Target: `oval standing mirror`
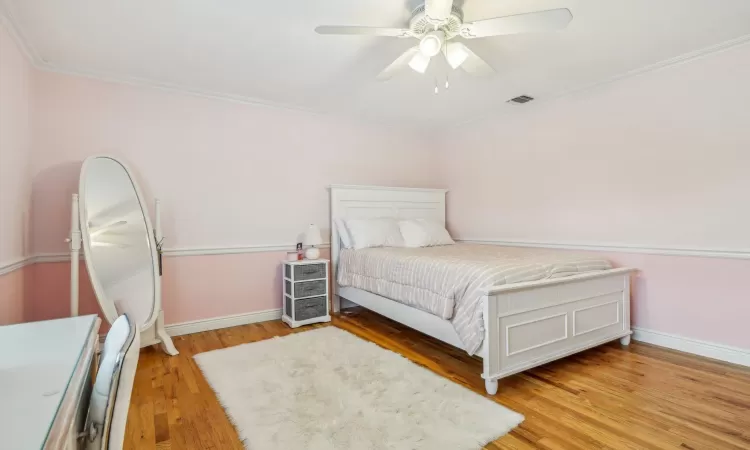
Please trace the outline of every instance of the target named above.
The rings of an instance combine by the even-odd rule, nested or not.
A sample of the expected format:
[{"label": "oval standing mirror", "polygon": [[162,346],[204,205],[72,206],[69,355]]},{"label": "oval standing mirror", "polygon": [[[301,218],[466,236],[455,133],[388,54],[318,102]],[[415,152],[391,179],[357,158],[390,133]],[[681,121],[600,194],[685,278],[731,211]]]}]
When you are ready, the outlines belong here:
[{"label": "oval standing mirror", "polygon": [[[80,228],[87,270],[98,301],[107,320],[111,323],[121,314],[127,313],[144,333],[150,330],[160,316],[161,309],[159,260],[154,233],[146,206],[137,184],[127,167],[115,158],[104,156],[95,156],[87,159],[82,166],[79,189],[79,212]],[[159,341],[173,348],[171,341],[167,344],[159,335],[164,325],[160,322],[161,328],[151,332],[154,337],[150,341]]]}]

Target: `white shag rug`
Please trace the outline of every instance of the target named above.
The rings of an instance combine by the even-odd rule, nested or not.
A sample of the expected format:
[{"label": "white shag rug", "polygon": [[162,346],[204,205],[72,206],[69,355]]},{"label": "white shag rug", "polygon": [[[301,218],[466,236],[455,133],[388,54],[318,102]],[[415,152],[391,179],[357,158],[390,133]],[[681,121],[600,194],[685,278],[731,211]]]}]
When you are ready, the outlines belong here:
[{"label": "white shag rug", "polygon": [[195,359],[230,417],[246,447],[251,450],[419,450],[475,450],[505,434],[522,422],[523,416],[455,383],[413,363],[401,356],[333,326],[195,355]]}]

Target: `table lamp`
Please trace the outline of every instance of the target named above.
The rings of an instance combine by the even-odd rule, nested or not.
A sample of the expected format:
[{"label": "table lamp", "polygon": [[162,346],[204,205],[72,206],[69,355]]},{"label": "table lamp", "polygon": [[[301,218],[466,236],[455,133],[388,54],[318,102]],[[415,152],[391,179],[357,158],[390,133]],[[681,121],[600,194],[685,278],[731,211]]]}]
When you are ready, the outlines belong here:
[{"label": "table lamp", "polygon": [[323,243],[320,230],[318,226],[314,224],[310,224],[304,236],[303,240],[303,244],[308,247],[305,253],[306,259],[318,259],[320,255],[320,250],[315,246],[319,246]]}]

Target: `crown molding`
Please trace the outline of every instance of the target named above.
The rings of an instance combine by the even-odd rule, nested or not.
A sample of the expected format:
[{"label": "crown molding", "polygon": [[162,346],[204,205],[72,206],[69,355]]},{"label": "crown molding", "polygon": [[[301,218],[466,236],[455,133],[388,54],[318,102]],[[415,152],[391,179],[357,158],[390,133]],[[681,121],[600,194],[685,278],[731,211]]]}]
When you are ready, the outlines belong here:
[{"label": "crown molding", "polygon": [[291,104],[279,103],[248,96],[243,96],[191,88],[184,86],[135,77],[130,77],[90,71],[81,71],[43,62],[33,61],[34,68],[42,71],[77,77],[86,78],[109,83],[120,84],[141,88],[152,89],[165,92],[187,95],[204,99],[226,101],[246,105],[323,116],[328,116],[332,114],[321,110],[315,110]]},{"label": "crown molding", "polygon": [[[624,80],[696,60],[737,47],[750,43],[750,33],[741,36],[690,52],[686,53],[635,69],[618,74],[608,78],[541,99],[525,107],[524,109],[537,108],[565,98]],[[511,112],[506,109],[499,112],[492,112],[462,121],[449,128],[453,129],[505,116]]]},{"label": "crown molding", "polygon": [[422,129],[420,125],[406,125],[400,122],[372,119],[367,119],[351,114],[321,109],[314,109],[288,103],[275,102],[252,97],[199,89],[147,79],[71,69],[45,62],[41,62],[37,59],[31,59],[31,65],[39,71],[88,79],[101,82],[122,85],[168,93],[189,96],[198,98],[282,111],[327,118],[344,119],[355,124],[373,126],[405,132],[414,133],[415,128],[423,132],[429,131],[431,129]]},{"label": "crown molding", "polygon": [[[124,77],[111,74],[104,74],[61,67],[45,61],[40,57],[31,43],[6,0],[0,0],[0,23],[6,23],[11,35],[36,69],[44,71],[93,79],[108,82],[155,89],[175,93],[185,94],[208,99],[219,100],[281,110],[285,110],[324,116],[334,116],[331,112],[303,107],[296,105],[269,101],[247,96],[241,96],[218,92],[208,91],[135,77]],[[590,90],[625,79],[641,75],[724,51],[750,42],[750,33],[723,42],[616,75],[601,81],[589,84],[579,88],[572,89],[545,99],[538,99],[537,103],[528,106],[534,107]],[[481,115],[443,128],[448,130],[502,116],[509,113],[506,111],[501,113],[490,113]],[[375,123],[389,127],[389,123],[362,119],[362,122]]]},{"label": "crown molding", "polygon": [[0,0],[0,23],[4,24],[33,67],[42,71],[87,78],[106,82],[123,84],[132,86],[150,88],[174,93],[187,94],[198,97],[216,100],[221,100],[261,107],[285,110],[291,110],[311,114],[326,114],[326,113],[294,105],[273,102],[246,96],[241,96],[190,88],[182,86],[134,77],[125,77],[109,74],[78,70],[55,65],[44,60],[39,54],[26,36],[21,25],[13,11],[11,3],[4,0]]},{"label": "crown molding", "polygon": [[92,71],[80,70],[57,65],[44,60],[39,54],[26,36],[21,25],[12,10],[12,4],[6,0],[0,0],[0,25],[4,25],[15,42],[27,59],[32,67],[40,71],[90,79],[98,81],[149,89],[176,94],[188,95],[194,97],[222,101],[283,111],[289,111],[323,117],[331,117],[344,118],[360,124],[373,124],[386,128],[393,128],[405,131],[413,131],[415,126],[407,126],[399,122],[388,121],[370,120],[352,116],[348,114],[338,114],[334,112],[321,109],[314,109],[288,103],[276,102],[253,97],[199,89],[137,77],[130,77]]},{"label": "crown molding", "polygon": [[25,38],[11,9],[5,0],[0,0],[0,26],[6,29],[16,45],[25,56],[30,64],[36,68],[38,68],[38,61],[41,60],[29,44],[29,40]]},{"label": "crown molding", "polygon": [[624,79],[634,77],[684,63],[696,60],[740,46],[750,42],[750,34],[746,34],[735,38],[731,39],[700,49],[670,58],[636,69],[619,74],[601,81],[593,83],[581,88],[569,90],[562,94],[554,97],[557,98],[593,89],[599,86],[609,84]]},{"label": "crown molding", "polygon": [[555,249],[625,253],[638,253],[669,256],[684,256],[733,259],[750,259],[750,249],[741,249],[737,250],[721,248],[696,248],[669,246],[653,246],[619,243],[586,243],[551,241],[544,241],[485,239],[456,239],[457,241],[467,243],[516,247],[548,248]]}]

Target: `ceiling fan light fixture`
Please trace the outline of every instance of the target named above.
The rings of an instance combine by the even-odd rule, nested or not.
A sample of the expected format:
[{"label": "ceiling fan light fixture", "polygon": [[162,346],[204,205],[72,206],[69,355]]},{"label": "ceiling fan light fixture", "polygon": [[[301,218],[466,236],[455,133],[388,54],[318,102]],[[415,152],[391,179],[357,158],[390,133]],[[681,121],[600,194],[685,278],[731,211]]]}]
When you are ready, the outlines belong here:
[{"label": "ceiling fan light fixture", "polygon": [[467,73],[474,76],[486,76],[496,73],[490,65],[461,42],[448,42],[459,36],[465,39],[472,39],[526,33],[560,30],[566,27],[573,17],[569,9],[561,8],[489,18],[467,23],[464,19],[462,8],[463,3],[456,0],[420,0],[421,5],[413,9],[411,18],[405,28],[394,28],[355,26],[319,26],[315,28],[316,33],[323,35],[345,35],[374,36],[416,39],[418,43],[405,51],[394,61],[378,74],[377,79],[383,81],[390,79],[408,65],[416,72],[424,74],[429,66],[431,58],[442,52],[447,62],[453,69],[460,68]]},{"label": "ceiling fan light fixture", "polygon": [[458,68],[460,66],[465,62],[469,55],[464,46],[458,43],[452,42],[446,45],[445,57],[449,65],[454,69]]},{"label": "ceiling fan light fixture", "polygon": [[408,63],[411,68],[415,71],[421,74],[425,73],[430,61],[430,57],[426,56],[422,52],[417,52]]},{"label": "ceiling fan light fixture", "polygon": [[422,53],[426,56],[431,57],[437,55],[440,51],[442,47],[445,37],[444,32],[440,31],[435,31],[428,34],[422,38],[419,45],[421,53]]}]

